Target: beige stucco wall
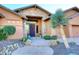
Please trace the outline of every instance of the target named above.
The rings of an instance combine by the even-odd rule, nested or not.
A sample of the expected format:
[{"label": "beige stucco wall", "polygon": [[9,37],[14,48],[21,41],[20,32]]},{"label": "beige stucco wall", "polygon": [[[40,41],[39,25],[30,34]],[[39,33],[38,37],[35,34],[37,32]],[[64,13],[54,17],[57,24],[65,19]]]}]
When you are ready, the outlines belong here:
[{"label": "beige stucco wall", "polygon": [[51,20],[44,21],[45,23],[45,34],[48,35],[53,35],[52,31],[51,33],[52,29],[51,24]]},{"label": "beige stucco wall", "polygon": [[79,16],[75,16],[75,17],[69,20],[69,23],[72,25],[79,25]]},{"label": "beige stucco wall", "polygon": [[69,22],[71,29],[70,31],[72,32],[71,35],[71,37],[78,37],[79,35],[79,16],[77,16],[71,19],[70,20]]},{"label": "beige stucco wall", "polygon": [[[78,27],[79,23],[79,16],[78,15],[76,16],[71,19],[69,19],[68,30],[65,30],[65,33],[68,33],[66,32],[70,33],[66,35],[69,37],[74,37],[79,36],[78,32],[79,33],[78,29],[79,31],[79,25]],[[69,10],[71,11],[67,11],[65,14],[66,17],[70,17],[75,15],[79,13],[78,12],[74,10]],[[73,26],[74,24],[75,26]],[[78,26],[76,26],[76,25],[77,25]],[[67,28],[66,27],[66,29],[67,29]],[[69,31],[70,32],[68,32],[68,31]]]},{"label": "beige stucco wall", "polygon": [[65,12],[65,16],[68,17],[73,15],[79,12],[72,10],[69,11]]},{"label": "beige stucco wall", "polygon": [[22,19],[18,16],[4,9],[0,8],[0,13],[4,15],[5,17],[6,18],[1,18],[0,21],[0,26],[11,25],[15,26],[16,28],[16,33],[15,34],[8,37],[8,39],[18,39],[22,38],[23,34],[23,29],[22,25],[23,27],[22,23]]},{"label": "beige stucco wall", "polygon": [[18,16],[2,8],[0,8],[0,13],[2,14],[8,19],[20,20],[22,19]]},{"label": "beige stucco wall", "polygon": [[20,11],[18,14],[24,17],[29,16],[40,16],[44,18],[42,19],[46,19],[47,18],[49,14],[48,14],[41,10],[37,8],[28,8],[30,9],[25,9]]}]

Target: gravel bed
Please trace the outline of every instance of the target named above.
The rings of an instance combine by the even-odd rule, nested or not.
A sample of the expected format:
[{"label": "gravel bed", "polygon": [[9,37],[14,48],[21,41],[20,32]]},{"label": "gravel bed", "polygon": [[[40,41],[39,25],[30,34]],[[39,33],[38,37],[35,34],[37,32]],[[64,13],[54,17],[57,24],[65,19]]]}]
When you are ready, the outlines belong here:
[{"label": "gravel bed", "polygon": [[69,43],[70,47],[69,49],[65,48],[64,43],[60,43],[59,45],[55,46],[51,46],[52,49],[54,49],[54,55],[79,55],[79,46],[75,44],[71,43]]},{"label": "gravel bed", "polygon": [[0,41],[0,55],[11,55],[11,53],[15,50],[19,48],[24,47],[24,43],[20,40],[6,40],[4,41]]}]

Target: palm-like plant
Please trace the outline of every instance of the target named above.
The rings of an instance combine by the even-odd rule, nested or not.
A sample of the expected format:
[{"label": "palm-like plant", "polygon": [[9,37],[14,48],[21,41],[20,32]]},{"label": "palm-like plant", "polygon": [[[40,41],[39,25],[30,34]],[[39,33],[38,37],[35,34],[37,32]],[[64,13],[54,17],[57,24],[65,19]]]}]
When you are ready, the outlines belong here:
[{"label": "palm-like plant", "polygon": [[52,27],[55,28],[58,26],[60,26],[60,29],[62,37],[64,41],[65,47],[68,48],[69,48],[69,44],[68,43],[65,35],[64,28],[63,29],[64,25],[67,25],[68,23],[68,18],[65,17],[64,12],[60,9],[58,10],[57,10],[55,14],[51,15],[51,17]]}]

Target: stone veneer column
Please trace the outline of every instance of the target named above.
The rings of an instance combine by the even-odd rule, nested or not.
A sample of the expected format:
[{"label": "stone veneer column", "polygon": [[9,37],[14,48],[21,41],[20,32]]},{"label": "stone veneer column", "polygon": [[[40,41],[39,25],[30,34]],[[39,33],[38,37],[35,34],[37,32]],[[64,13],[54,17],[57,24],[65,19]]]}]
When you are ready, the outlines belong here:
[{"label": "stone veneer column", "polygon": [[46,35],[45,34],[45,24],[42,18],[42,29],[41,27],[42,32],[42,36]]},{"label": "stone veneer column", "polygon": [[23,36],[25,36],[26,35],[27,37],[25,30],[26,20],[23,20]]}]

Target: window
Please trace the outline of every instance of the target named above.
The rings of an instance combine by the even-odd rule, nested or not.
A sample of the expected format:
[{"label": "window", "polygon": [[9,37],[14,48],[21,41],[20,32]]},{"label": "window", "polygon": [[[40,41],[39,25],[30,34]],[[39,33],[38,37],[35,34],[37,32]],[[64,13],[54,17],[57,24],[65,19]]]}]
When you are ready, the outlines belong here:
[{"label": "window", "polygon": [[38,24],[36,27],[36,33],[38,33]]}]

